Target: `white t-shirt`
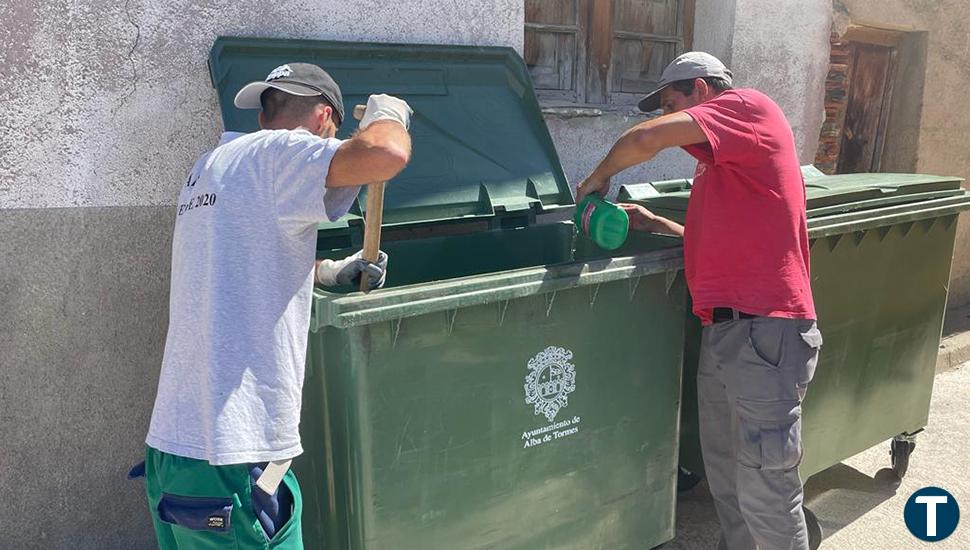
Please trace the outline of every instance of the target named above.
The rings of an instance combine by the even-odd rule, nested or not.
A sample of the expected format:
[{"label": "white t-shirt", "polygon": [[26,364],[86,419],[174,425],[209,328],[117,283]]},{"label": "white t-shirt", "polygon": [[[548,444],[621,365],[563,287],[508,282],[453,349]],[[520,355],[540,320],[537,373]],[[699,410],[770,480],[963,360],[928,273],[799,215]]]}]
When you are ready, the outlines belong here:
[{"label": "white t-shirt", "polygon": [[197,161],[180,194],[173,239],[169,327],[156,400],[146,444],[158,450],[219,465],[284,460],[303,453],[298,431],[312,293],[317,223],[342,217],[356,198],[359,188],[324,188],[331,159],[342,141],[321,138],[300,130],[265,130],[250,134],[224,133],[218,146]]}]

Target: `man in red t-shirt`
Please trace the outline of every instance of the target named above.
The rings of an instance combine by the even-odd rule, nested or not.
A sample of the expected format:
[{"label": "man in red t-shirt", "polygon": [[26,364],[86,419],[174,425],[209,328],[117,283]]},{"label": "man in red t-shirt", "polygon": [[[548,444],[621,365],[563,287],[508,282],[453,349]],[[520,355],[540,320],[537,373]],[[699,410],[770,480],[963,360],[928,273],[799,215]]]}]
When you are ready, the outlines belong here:
[{"label": "man in red t-shirt", "polygon": [[704,324],[697,384],[701,438],[706,473],[721,524],[720,549],[739,550],[808,549],[808,536],[802,507],[803,491],[797,468],[801,460],[801,403],[814,372],[822,339],[818,330],[810,283],[804,185],[791,129],[781,109],[763,93],[750,89],[732,89],[732,74],[715,56],[693,51],[674,60],[664,71],[658,89],[639,102],[642,111],[664,110],[664,116],[639,124],[623,134],[589,177],[577,188],[577,200],[591,193],[606,193],[610,178],[624,169],[649,160],[665,148],[681,147],[698,160],[685,226],[655,215],[639,205],[624,205],[633,229],[683,235],[686,276],[695,311]]}]

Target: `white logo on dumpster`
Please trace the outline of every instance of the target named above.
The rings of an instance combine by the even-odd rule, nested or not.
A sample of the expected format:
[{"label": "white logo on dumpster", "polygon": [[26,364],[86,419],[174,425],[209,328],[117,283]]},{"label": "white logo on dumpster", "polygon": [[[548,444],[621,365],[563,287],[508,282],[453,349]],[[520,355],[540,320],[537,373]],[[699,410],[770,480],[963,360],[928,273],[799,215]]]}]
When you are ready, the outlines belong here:
[{"label": "white logo on dumpster", "polygon": [[574,353],[563,348],[550,346],[535,356],[528,363],[529,373],[526,378],[524,387],[525,391],[526,403],[534,405],[534,415],[544,415],[549,422],[553,422],[559,411],[568,405],[568,395],[576,389],[576,375],[574,366],[571,362]]}]

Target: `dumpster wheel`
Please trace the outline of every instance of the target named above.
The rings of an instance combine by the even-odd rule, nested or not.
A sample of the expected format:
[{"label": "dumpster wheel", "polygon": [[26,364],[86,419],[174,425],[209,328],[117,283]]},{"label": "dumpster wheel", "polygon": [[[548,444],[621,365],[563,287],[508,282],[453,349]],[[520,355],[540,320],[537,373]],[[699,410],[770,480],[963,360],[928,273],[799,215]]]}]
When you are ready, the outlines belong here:
[{"label": "dumpster wheel", "polygon": [[807,507],[803,506],[803,510],[806,521],[809,541],[809,550],[817,550],[820,546],[823,539],[823,532],[820,524],[815,514]]},{"label": "dumpster wheel", "polygon": [[699,484],[703,480],[703,476],[683,467],[678,467],[677,488],[677,493],[683,493],[689,491]]},{"label": "dumpster wheel", "polygon": [[894,437],[891,443],[890,450],[892,469],[898,479],[902,480],[907,472],[909,464],[909,458],[916,445],[915,440],[916,433],[910,434],[904,433]]}]

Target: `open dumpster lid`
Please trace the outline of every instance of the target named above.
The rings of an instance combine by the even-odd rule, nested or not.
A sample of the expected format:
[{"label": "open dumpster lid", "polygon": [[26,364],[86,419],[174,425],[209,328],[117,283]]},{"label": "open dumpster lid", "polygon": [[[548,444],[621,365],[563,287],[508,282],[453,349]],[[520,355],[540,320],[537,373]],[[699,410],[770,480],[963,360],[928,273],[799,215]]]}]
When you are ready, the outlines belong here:
[{"label": "open dumpster lid", "polygon": [[[813,217],[913,203],[965,194],[961,187],[962,179],[957,177],[945,177],[917,174],[866,173],[828,176],[810,174],[805,177],[808,217]],[[680,179],[660,182],[628,185],[621,191],[620,200],[642,201],[646,204],[667,210],[685,212],[690,192],[691,180]]]},{"label": "open dumpster lid", "polygon": [[[414,110],[411,129],[413,149],[411,164],[388,185],[385,193],[384,224],[389,225],[513,216],[530,220],[537,214],[569,207],[574,202],[523,61],[512,48],[358,43],[322,41],[218,37],[210,53],[209,70],[218,95],[225,129],[246,132],[258,130],[257,111],[235,109],[232,99],[241,87],[251,81],[264,79],[275,67],[288,62],[312,62],[326,69],[341,87],[347,116],[337,137],[346,138],[356,130],[357,122],[348,115],[372,93],[386,93],[404,98]],[[324,224],[322,228],[356,224],[365,201],[363,192],[351,214],[336,224]]]}]

